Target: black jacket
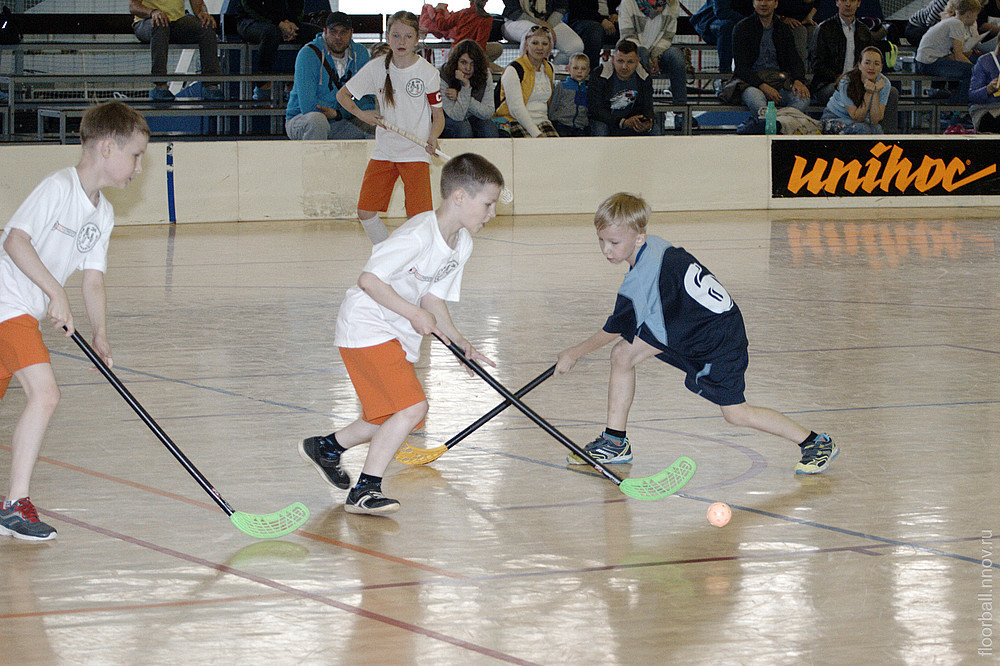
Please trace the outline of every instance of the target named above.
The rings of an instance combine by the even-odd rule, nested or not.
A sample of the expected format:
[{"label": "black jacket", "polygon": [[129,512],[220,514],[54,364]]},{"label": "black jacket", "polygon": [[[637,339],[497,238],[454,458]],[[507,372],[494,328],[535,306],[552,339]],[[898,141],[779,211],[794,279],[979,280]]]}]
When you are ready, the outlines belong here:
[{"label": "black jacket", "polygon": [[[843,30],[839,16],[834,16],[822,22],[818,27],[816,33],[816,46],[812,59],[813,77],[809,88],[814,93],[825,86],[837,80],[843,70],[843,65],[847,50],[847,40]],[[861,52],[865,47],[875,44],[868,27],[855,19],[854,40],[854,65],[858,62]]]},{"label": "black jacket", "polygon": [[[733,34],[733,49],[735,64],[734,76],[753,86],[758,88],[762,81],[751,69],[759,55],[760,45],[763,34],[763,26],[758,16],[755,14],[742,20],[735,26]],[[782,21],[776,18],[772,21],[773,31],[773,40],[780,70],[791,75],[791,82],[798,81],[806,82],[804,65],[796,49],[791,29]]]},{"label": "black jacket", "polygon": [[625,109],[614,110],[610,107],[614,88],[613,79],[617,77],[612,61],[607,61],[600,70],[596,68],[590,78],[588,94],[588,114],[590,119],[599,121],[608,125],[612,136],[635,135],[634,131],[623,129],[619,126],[619,121],[625,118],[640,114],[650,118],[654,118],[652,79],[640,64],[634,74],[638,80],[638,88],[636,100]]}]

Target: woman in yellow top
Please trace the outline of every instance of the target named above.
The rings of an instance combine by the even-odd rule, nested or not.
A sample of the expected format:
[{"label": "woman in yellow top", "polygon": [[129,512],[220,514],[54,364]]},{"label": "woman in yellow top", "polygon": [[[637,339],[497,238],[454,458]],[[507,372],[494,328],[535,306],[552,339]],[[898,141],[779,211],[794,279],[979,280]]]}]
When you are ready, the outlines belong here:
[{"label": "woman in yellow top", "polygon": [[529,31],[522,44],[522,55],[506,67],[501,77],[497,109],[494,119],[502,132],[511,137],[558,137],[558,134],[548,119],[548,105],[552,95],[554,78],[553,66],[547,61],[552,50],[552,36],[545,26],[536,25]]}]

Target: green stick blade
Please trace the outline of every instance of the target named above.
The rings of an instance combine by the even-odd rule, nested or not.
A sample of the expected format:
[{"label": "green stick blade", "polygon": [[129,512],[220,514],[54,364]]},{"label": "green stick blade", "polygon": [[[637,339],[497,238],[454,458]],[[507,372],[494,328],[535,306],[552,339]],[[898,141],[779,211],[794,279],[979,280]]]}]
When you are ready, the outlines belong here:
[{"label": "green stick blade", "polygon": [[309,517],[309,512],[306,506],[301,503],[296,502],[282,510],[274,513],[260,515],[241,512],[236,512],[231,515],[231,521],[239,530],[252,537],[260,539],[269,539],[281,537],[295,531],[305,524]]},{"label": "green stick blade", "polygon": [[648,477],[623,480],[619,487],[622,493],[635,499],[644,500],[658,500],[674,494],[687,484],[694,475],[696,468],[694,461],[683,455],[666,469],[654,475]]}]

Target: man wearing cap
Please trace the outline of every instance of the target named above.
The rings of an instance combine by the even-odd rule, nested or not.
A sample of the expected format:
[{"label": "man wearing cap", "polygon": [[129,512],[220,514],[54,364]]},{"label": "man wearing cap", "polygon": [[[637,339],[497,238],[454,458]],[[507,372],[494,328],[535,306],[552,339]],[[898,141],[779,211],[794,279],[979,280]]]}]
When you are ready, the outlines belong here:
[{"label": "man wearing cap", "polygon": [[[234,13],[237,19],[237,32],[246,42],[260,45],[255,72],[269,74],[279,71],[274,66],[279,47],[282,43],[303,45],[311,42],[322,29],[318,26],[304,22],[303,10],[304,0],[233,0],[236,6]],[[253,99],[260,101],[271,99],[271,82],[268,81],[254,88]]]},{"label": "man wearing cap", "polygon": [[[370,60],[367,49],[352,41],[353,29],[351,18],[343,12],[334,12],[329,15],[323,30],[315,39],[300,50],[296,57],[293,88],[289,98],[286,114],[286,134],[293,140],[350,139],[372,138],[374,129],[360,122],[351,114],[346,112],[336,100],[337,91]],[[375,101],[370,95],[357,102],[360,108],[368,110],[375,108]]]}]

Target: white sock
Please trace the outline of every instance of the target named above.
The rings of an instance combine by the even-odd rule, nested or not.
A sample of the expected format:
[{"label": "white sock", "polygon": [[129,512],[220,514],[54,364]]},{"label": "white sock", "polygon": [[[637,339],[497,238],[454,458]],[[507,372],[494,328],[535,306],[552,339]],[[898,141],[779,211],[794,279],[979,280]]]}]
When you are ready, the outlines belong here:
[{"label": "white sock", "polygon": [[361,223],[366,234],[367,234],[373,245],[385,240],[390,234],[378,214],[374,216],[366,220],[361,220]]}]

